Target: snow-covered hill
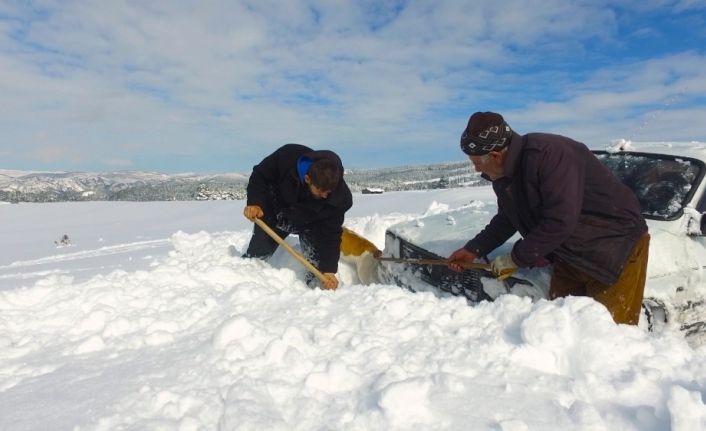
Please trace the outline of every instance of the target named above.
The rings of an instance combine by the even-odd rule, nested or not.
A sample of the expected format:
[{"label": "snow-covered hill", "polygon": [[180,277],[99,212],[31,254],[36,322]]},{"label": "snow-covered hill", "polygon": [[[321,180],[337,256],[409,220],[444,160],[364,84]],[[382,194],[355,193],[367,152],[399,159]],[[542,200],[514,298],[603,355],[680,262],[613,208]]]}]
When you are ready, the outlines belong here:
[{"label": "snow-covered hill", "polygon": [[[0,170],[0,201],[11,202],[39,202],[124,200],[133,201],[204,200],[244,199],[249,174],[233,173],[206,175],[189,173],[175,174],[129,171],[105,173],[71,172],[29,172]],[[485,183],[468,163],[468,161],[439,164],[372,169],[352,169],[346,171],[346,179],[353,191],[358,192],[366,188],[380,188],[388,191],[403,190],[419,190],[476,185]]]},{"label": "snow-covered hill", "polygon": [[81,201],[96,200],[131,200],[140,201],[163,200],[188,200],[195,199],[200,191],[231,192],[237,198],[243,198],[248,177],[243,174],[225,174],[211,175],[189,174],[169,174],[131,171],[107,173],[63,172],[41,173],[37,172],[25,173],[17,171],[0,171],[0,200],[14,202],[20,201],[29,202]]}]

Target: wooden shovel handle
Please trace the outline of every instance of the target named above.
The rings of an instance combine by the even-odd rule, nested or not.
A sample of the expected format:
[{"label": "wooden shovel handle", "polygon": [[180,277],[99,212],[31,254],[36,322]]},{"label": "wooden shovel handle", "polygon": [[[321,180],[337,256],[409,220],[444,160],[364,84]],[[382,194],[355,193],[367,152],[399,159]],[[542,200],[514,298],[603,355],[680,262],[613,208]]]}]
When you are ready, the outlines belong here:
[{"label": "wooden shovel handle", "polygon": [[[434,265],[447,266],[450,262],[445,259],[435,259],[413,258],[406,258],[384,257],[382,256],[375,258],[381,261],[385,261],[403,263],[407,263],[419,265]],[[467,263],[469,262],[457,262],[457,264],[466,269],[481,269],[489,271],[491,270],[490,264],[475,262]]]},{"label": "wooden shovel handle", "polygon": [[315,267],[303,256],[295,250],[262,220],[256,217],[253,221],[275,241],[280,245],[311,272],[322,282],[325,282],[329,279]]}]

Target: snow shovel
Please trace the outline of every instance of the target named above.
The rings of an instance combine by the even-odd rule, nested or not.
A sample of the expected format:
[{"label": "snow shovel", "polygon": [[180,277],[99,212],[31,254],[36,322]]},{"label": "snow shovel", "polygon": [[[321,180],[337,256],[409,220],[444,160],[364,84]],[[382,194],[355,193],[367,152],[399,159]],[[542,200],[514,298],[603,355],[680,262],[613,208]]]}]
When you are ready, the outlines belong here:
[{"label": "snow shovel", "polygon": [[258,218],[252,220],[266,233],[275,241],[280,245],[323,283],[327,282],[328,277],[323,274],[315,267],[303,256],[295,250],[262,220]]},{"label": "snow shovel", "polygon": [[[400,263],[406,263],[418,265],[432,265],[447,266],[450,262],[446,259],[435,259],[413,258],[399,258],[378,256],[376,260]],[[460,266],[466,269],[482,269],[491,272],[491,265],[486,263],[474,262],[469,263],[465,262],[455,262]]]},{"label": "snow shovel", "polygon": [[[342,258],[345,260],[355,264],[360,281],[364,284],[370,284],[378,281],[377,276],[377,265],[382,261],[420,265],[432,265],[447,266],[449,261],[445,259],[402,258],[386,257],[381,256],[382,253],[373,243],[349,229],[344,227],[340,246]],[[458,262],[459,265],[466,269],[478,269],[487,271],[492,273],[491,264],[476,262],[470,263]]]},{"label": "snow shovel", "polygon": [[[449,264],[449,260],[445,259],[435,259],[413,258],[399,258],[379,256],[375,258],[380,261],[384,261],[422,265],[433,265],[446,266]],[[494,273],[490,264],[489,263],[471,262],[459,262],[457,264],[466,270],[473,269],[477,269],[484,270],[493,274],[497,280],[502,282],[508,292],[509,292],[510,288],[506,280],[514,271],[507,273],[502,273],[498,274]]]}]

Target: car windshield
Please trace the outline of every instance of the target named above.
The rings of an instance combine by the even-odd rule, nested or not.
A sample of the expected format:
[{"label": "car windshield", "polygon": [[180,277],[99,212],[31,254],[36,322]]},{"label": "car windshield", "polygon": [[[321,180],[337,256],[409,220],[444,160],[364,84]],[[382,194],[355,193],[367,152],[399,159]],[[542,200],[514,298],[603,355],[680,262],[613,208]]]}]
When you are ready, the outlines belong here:
[{"label": "car windshield", "polygon": [[690,200],[697,181],[701,179],[703,163],[695,159],[646,153],[618,153],[596,152],[596,156],[624,183],[634,191],[640,203],[644,215],[649,218],[667,220],[673,220],[682,215],[684,205]]}]

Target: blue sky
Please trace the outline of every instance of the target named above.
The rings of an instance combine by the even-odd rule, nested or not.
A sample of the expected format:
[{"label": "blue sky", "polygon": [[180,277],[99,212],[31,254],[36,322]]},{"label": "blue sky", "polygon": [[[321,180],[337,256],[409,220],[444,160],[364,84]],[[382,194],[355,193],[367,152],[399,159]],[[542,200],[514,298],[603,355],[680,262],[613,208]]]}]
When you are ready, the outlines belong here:
[{"label": "blue sky", "polygon": [[295,142],[340,153],[346,167],[363,168],[464,160],[457,143],[470,114],[481,109],[500,112],[517,132],[558,132],[598,148],[615,139],[706,142],[706,0],[562,1],[558,0],[398,1],[217,0],[211,1],[41,1],[0,1],[0,169],[88,171],[145,170],[168,172],[247,172],[260,159],[284,143]]}]

